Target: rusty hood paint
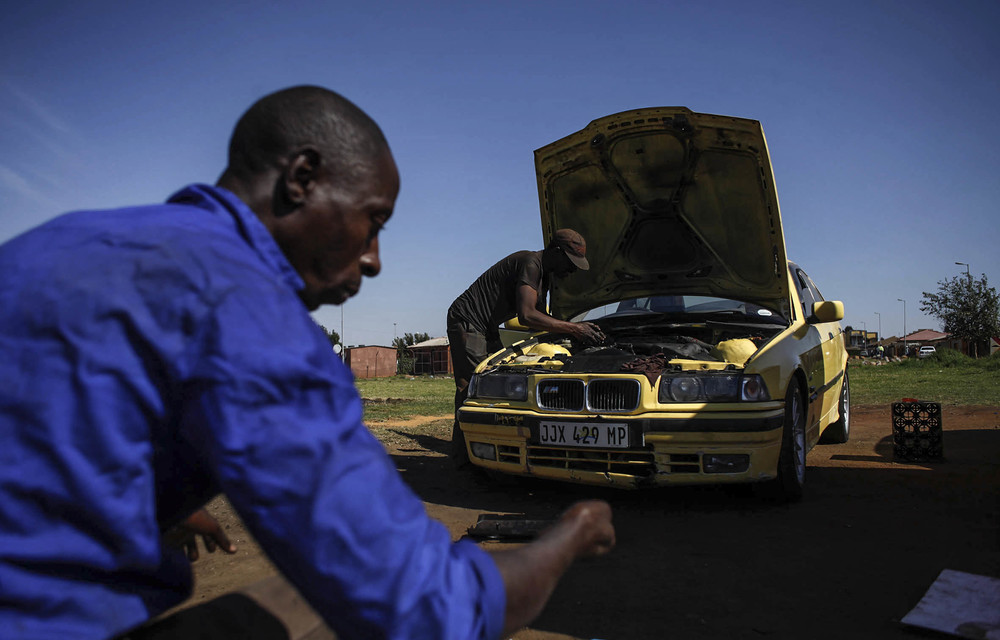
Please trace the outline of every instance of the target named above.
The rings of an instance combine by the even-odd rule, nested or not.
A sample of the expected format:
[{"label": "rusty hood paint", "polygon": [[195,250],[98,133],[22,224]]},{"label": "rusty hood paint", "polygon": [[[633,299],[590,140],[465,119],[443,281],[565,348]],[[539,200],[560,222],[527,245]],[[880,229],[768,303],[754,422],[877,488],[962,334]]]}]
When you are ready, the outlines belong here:
[{"label": "rusty hood paint", "polygon": [[787,263],[777,195],[763,131],[757,120],[695,113],[681,106],[632,110],[594,120],[586,128],[534,151],[544,239],[547,243],[557,229],[568,227],[578,231],[586,238],[590,271],[579,271],[554,282],[551,287],[551,313],[568,319],[592,308],[631,297],[672,294],[707,295],[750,301],[777,309],[788,304]]}]

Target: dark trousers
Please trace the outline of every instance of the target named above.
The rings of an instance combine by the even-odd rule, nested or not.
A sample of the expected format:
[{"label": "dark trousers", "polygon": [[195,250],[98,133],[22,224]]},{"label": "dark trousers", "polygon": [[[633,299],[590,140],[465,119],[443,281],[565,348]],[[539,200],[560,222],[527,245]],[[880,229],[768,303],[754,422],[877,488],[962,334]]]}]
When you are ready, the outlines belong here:
[{"label": "dark trousers", "polygon": [[188,608],[146,625],[118,638],[117,640],[213,640],[229,638],[240,638],[250,640],[289,640],[289,634],[285,627],[276,617],[243,594],[233,593],[221,596],[206,603]]},{"label": "dark trousers", "polygon": [[115,638],[114,640],[336,640],[336,635],[283,577],[276,575],[247,586],[236,592],[223,595],[207,602],[174,612]]},{"label": "dark trousers", "polygon": [[449,317],[447,331],[456,387],[454,402],[455,418],[453,428],[451,457],[456,466],[463,467],[469,463],[465,440],[459,427],[458,412],[467,397],[469,383],[476,367],[492,353],[500,349],[501,345],[499,335],[488,337],[481,333],[463,320]]}]

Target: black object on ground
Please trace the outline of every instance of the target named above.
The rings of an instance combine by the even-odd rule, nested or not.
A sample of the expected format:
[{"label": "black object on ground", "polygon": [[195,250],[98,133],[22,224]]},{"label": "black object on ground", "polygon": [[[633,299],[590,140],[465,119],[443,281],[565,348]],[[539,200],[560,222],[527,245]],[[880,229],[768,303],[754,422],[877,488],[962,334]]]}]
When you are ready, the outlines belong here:
[{"label": "black object on ground", "polygon": [[522,517],[499,514],[480,514],[477,523],[468,529],[468,535],[472,537],[503,540],[523,540],[534,539],[546,528],[553,524],[553,520],[538,520],[526,519]]},{"label": "black object on ground", "polygon": [[912,461],[943,461],[943,439],[941,405],[936,402],[924,402],[913,399],[905,399],[901,402],[892,403],[893,443],[894,457],[899,460]]}]

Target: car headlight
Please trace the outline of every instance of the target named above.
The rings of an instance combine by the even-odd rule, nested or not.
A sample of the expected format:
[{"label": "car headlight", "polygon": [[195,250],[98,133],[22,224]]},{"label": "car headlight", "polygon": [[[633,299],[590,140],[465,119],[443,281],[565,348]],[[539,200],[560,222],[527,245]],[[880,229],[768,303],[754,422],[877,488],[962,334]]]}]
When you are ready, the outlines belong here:
[{"label": "car headlight", "polygon": [[724,373],[693,373],[691,374],[662,374],[659,381],[658,402],[663,403],[716,402],[763,401],[771,400],[762,376],[754,374]]},{"label": "car headlight", "polygon": [[527,399],[527,376],[515,374],[495,374],[473,375],[469,387],[469,398],[484,398],[514,400],[523,401]]}]

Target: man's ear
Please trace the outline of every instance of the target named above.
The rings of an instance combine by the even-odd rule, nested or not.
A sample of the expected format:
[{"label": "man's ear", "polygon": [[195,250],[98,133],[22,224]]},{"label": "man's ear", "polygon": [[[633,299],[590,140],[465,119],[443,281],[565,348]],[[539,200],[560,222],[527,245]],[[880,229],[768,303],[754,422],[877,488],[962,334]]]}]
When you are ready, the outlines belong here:
[{"label": "man's ear", "polygon": [[284,195],[293,209],[301,205],[315,186],[318,179],[321,162],[321,155],[315,148],[308,147],[297,150],[293,153],[285,167],[282,175],[284,188]]}]

